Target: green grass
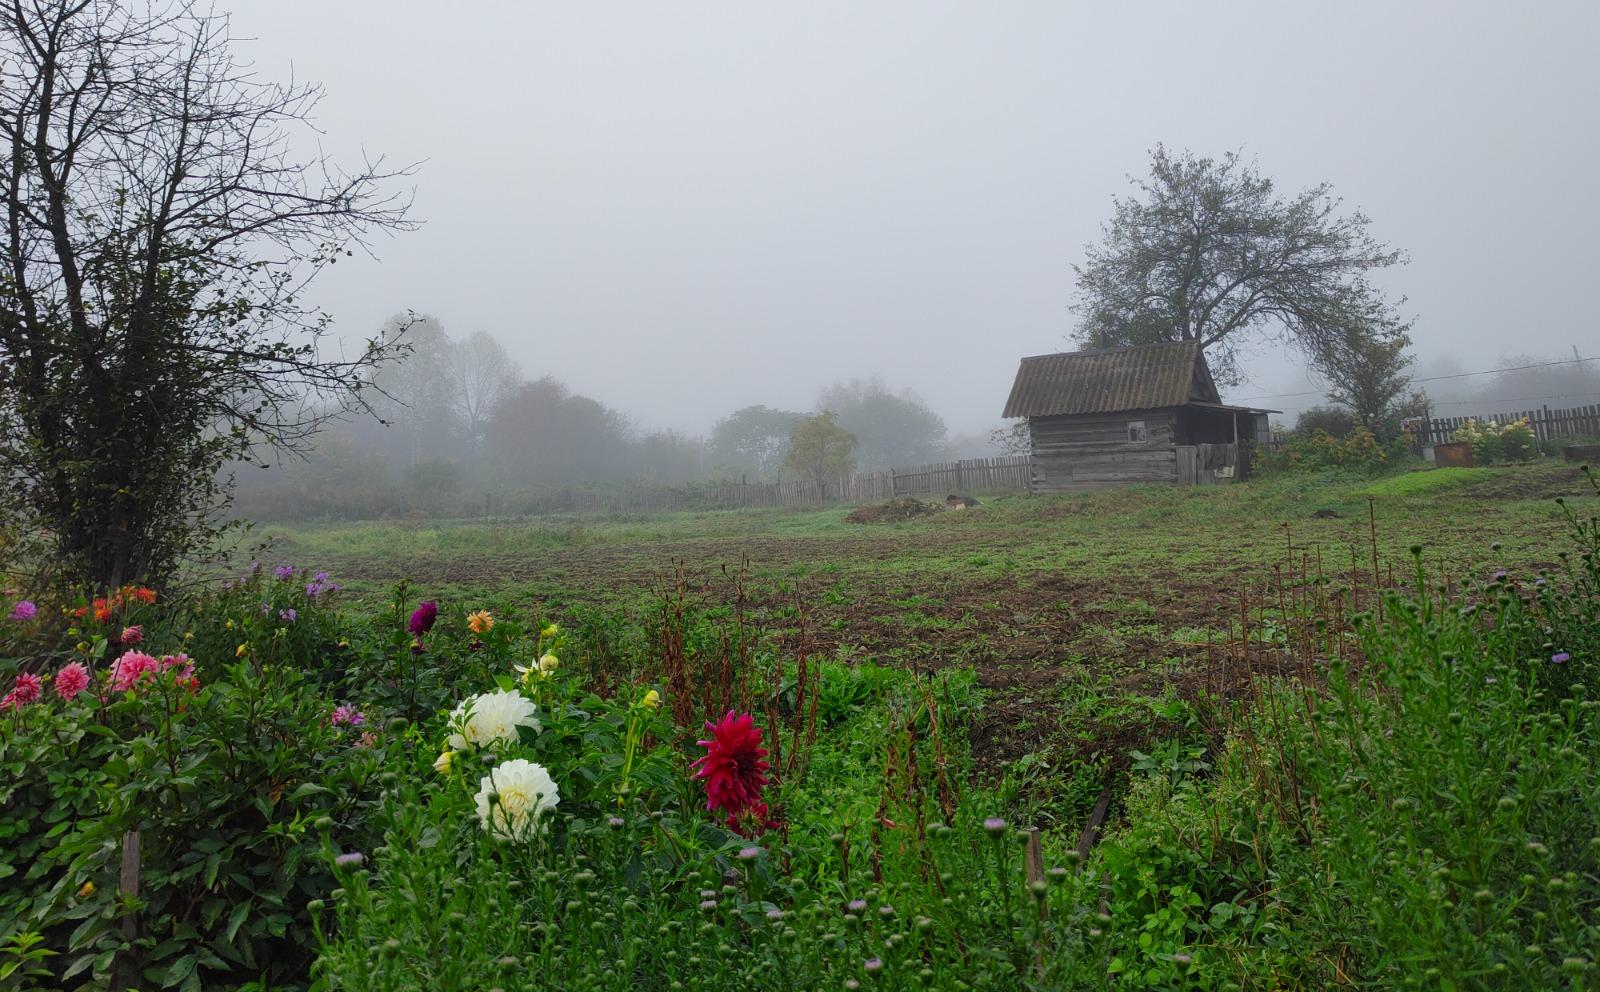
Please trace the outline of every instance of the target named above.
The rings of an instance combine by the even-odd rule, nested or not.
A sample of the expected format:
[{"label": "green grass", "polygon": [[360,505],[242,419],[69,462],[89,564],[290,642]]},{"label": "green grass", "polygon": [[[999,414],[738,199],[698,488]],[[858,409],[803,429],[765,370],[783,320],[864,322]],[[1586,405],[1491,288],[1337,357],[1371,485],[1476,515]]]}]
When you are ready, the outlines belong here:
[{"label": "green grass", "polygon": [[1203,488],[1144,487],[1057,497],[1000,496],[973,510],[890,525],[845,524],[848,508],[781,509],[619,516],[564,516],[512,521],[321,523],[261,526],[255,535],[268,539],[267,557],[326,567],[368,589],[405,576],[487,593],[550,585],[589,591],[648,584],[679,558],[697,566],[718,566],[747,558],[755,575],[768,578],[829,576],[858,582],[914,584],[919,595],[932,576],[968,581],[1043,572],[1102,578],[1157,572],[1198,580],[1282,561],[1287,539],[1347,565],[1351,549],[1367,554],[1369,496],[1376,511],[1380,554],[1391,557],[1416,540],[1451,565],[1483,559],[1489,540],[1500,539],[1511,556],[1533,547],[1559,527],[1555,508],[1548,498],[1474,498],[1473,486],[1515,479],[1555,496],[1565,485],[1563,467],[1420,470],[1382,479],[1324,474]]},{"label": "green grass", "polygon": [[1366,487],[1365,494],[1379,498],[1413,497],[1434,494],[1458,489],[1494,478],[1504,473],[1487,467],[1479,468],[1447,467],[1439,469],[1410,472],[1385,478]]},{"label": "green grass", "polygon": [[[803,604],[812,652],[928,670],[966,664],[978,669],[994,704],[977,734],[980,762],[997,775],[1023,755],[1043,751],[1072,766],[1102,759],[1100,738],[1115,737],[1112,766],[1122,767],[1126,748],[1147,741],[1149,723],[1136,708],[1117,706],[1090,722],[1040,718],[1025,701],[1059,697],[1082,666],[1113,679],[1118,697],[1160,696],[1172,682],[1195,686],[1226,646],[1242,600],[1261,601],[1293,553],[1295,571],[1322,572],[1338,583],[1371,570],[1374,530],[1381,573],[1407,573],[1410,545],[1420,544],[1429,567],[1454,577],[1542,561],[1564,525],[1552,497],[1578,491],[1574,470],[1560,464],[1521,467],[1414,471],[1383,478],[1336,472],[1278,477],[1227,486],[1184,488],[1151,486],[1050,497],[996,496],[969,510],[888,525],[846,524],[847,507],[621,515],[571,515],[507,521],[320,523],[260,528],[273,544],[261,558],[329,569],[357,598],[382,602],[393,582],[409,577],[418,593],[464,609],[486,601],[530,603],[551,617],[599,607],[641,617],[653,610],[653,591],[682,564],[691,587],[723,602],[734,594],[726,572],[747,567],[751,608],[766,614]],[[1272,633],[1264,626],[1252,634],[1258,644]]]}]

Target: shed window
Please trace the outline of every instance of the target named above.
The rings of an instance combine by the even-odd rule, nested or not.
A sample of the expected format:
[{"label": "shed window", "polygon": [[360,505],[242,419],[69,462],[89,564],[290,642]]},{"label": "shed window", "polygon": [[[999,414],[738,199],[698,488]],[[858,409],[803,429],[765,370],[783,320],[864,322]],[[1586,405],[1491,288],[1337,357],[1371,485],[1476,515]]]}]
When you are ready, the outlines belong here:
[{"label": "shed window", "polygon": [[1142,443],[1148,441],[1148,436],[1146,426],[1146,421],[1129,421],[1127,429],[1128,441],[1134,443]]}]

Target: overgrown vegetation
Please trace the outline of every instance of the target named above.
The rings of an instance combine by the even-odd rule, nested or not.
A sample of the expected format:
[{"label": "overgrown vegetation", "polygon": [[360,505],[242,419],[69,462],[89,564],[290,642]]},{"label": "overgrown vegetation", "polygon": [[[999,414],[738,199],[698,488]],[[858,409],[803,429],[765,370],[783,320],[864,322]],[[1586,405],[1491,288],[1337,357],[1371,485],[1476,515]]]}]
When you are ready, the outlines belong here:
[{"label": "overgrown vegetation", "polygon": [[[1196,681],[1152,660],[1167,689],[1130,697],[1086,670],[1069,697],[1020,700],[991,680],[986,659],[931,674],[866,662],[841,647],[827,604],[854,591],[770,598],[740,578],[682,572],[635,598],[544,597],[534,613],[486,590],[432,605],[403,584],[385,601],[353,601],[325,575],[262,567],[191,603],[167,603],[132,590],[96,602],[8,604],[4,765],[5,886],[0,913],[11,986],[392,988],[904,988],[1581,987],[1593,972],[1597,768],[1593,659],[1600,650],[1600,523],[1593,494],[1556,505],[1564,542],[1533,551],[1559,567],[1526,569],[1524,545],[1487,548],[1472,568],[1434,549],[1394,550],[1371,530],[1356,562],[1333,562],[1297,528],[1231,605],[1214,599],[1183,629],[1130,585],[1102,583],[1092,639],[1125,652],[1162,635],[1212,659]],[[1041,720],[1061,710],[1060,748],[997,764],[984,728],[991,719]],[[1373,487],[1398,504],[1520,477],[1497,469],[1398,475]],[[1078,831],[1107,787],[1115,797],[1110,834],[1080,859]],[[894,611],[938,620],[936,597],[911,594]],[[120,892],[132,836],[140,897]],[[711,773],[698,759],[718,750],[747,757]],[[706,790],[715,773],[744,777],[744,792]],[[1034,856],[1019,827],[1046,826]],[[1138,494],[1159,515],[1164,489]]]}]

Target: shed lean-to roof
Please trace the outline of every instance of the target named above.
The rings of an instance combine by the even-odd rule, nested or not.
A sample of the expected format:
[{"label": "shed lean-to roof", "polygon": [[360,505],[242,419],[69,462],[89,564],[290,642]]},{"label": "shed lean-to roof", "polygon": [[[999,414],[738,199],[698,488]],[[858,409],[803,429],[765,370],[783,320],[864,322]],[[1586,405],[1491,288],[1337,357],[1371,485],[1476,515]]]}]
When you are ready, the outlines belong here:
[{"label": "shed lean-to roof", "polygon": [[1139,346],[1053,354],[1022,358],[1003,416],[1007,418],[1108,413],[1179,406],[1194,402],[1219,405],[1220,398],[1197,341],[1183,341]]}]

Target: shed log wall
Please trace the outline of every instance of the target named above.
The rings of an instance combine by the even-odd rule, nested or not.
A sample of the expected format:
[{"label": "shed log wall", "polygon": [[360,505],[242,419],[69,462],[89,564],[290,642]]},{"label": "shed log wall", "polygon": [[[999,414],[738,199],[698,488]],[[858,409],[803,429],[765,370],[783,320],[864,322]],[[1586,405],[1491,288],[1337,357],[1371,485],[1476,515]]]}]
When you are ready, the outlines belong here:
[{"label": "shed log wall", "polygon": [[[1039,493],[1062,492],[1139,483],[1177,482],[1177,454],[1174,447],[1174,423],[1171,409],[1099,415],[1038,417],[1030,418],[1032,438],[1032,490]],[[1128,428],[1132,421],[1144,421],[1147,438],[1142,442],[1130,442]]]}]

